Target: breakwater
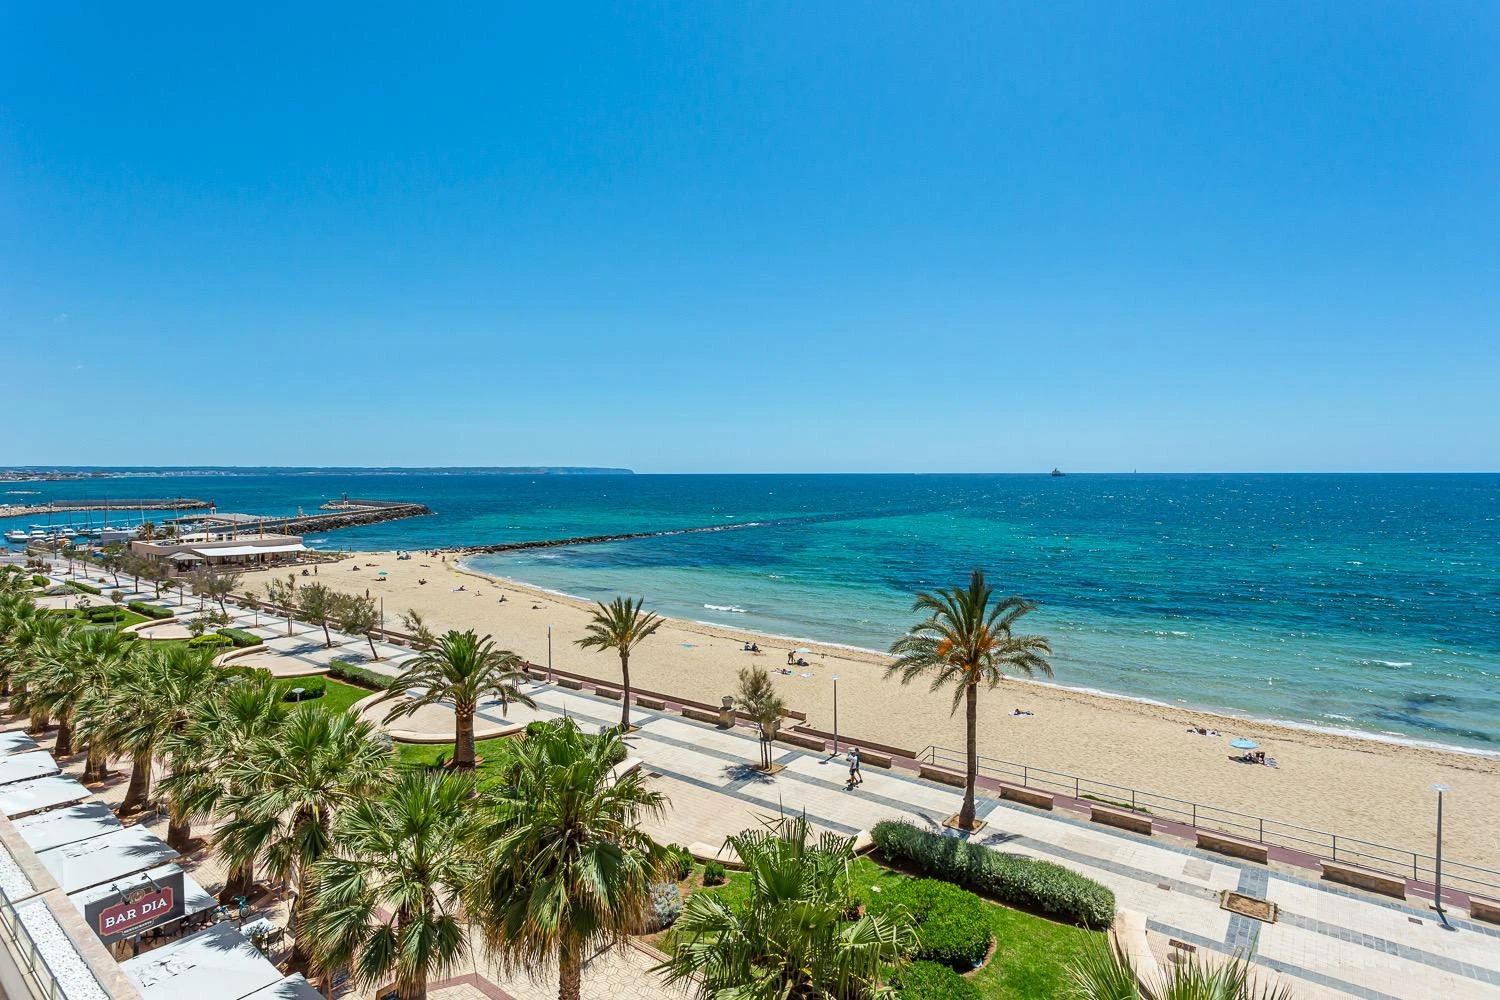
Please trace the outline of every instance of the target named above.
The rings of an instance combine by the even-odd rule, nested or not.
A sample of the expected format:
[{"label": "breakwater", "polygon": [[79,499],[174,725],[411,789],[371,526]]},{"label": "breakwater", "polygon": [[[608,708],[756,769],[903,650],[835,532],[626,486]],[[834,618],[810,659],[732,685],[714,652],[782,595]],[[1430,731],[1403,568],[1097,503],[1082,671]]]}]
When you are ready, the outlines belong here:
[{"label": "breakwater", "polygon": [[415,517],[432,515],[433,511],[424,504],[416,503],[387,502],[380,506],[346,506],[326,513],[277,517],[260,517],[248,515],[214,515],[193,519],[195,523],[212,531],[267,532],[301,535]]},{"label": "breakwater", "polygon": [[176,498],[80,500],[52,501],[44,503],[0,506],[0,517],[18,517],[44,514],[112,511],[145,511],[149,510],[188,511],[214,508],[214,502],[195,498],[178,497]]}]

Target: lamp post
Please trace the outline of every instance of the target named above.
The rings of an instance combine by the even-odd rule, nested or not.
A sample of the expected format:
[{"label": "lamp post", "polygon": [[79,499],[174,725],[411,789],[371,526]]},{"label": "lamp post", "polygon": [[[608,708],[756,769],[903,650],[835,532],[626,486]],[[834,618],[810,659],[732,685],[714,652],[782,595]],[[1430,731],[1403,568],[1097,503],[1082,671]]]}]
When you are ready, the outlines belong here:
[{"label": "lamp post", "polygon": [[1437,783],[1430,786],[1438,793],[1437,808],[1434,885],[1434,907],[1444,925],[1448,924],[1441,899],[1442,828],[1443,806],[1443,794],[1450,790],[1448,785]]},{"label": "lamp post", "polygon": [[834,737],[833,752],[834,756],[838,756],[840,750],[838,730],[838,707],[837,686],[839,679],[838,674],[832,675],[833,689],[833,721]]},{"label": "lamp post", "polygon": [[555,683],[555,677],[553,673],[552,660],[552,627],[549,623],[547,627],[547,660],[548,682]]}]

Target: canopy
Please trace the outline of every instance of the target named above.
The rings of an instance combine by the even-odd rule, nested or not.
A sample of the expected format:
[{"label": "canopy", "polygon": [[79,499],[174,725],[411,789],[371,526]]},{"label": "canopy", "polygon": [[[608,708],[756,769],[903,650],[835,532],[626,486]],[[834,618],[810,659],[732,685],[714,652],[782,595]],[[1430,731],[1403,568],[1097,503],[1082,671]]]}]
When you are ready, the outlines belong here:
[{"label": "canopy", "polygon": [[39,745],[24,732],[10,732],[0,733],[0,755],[8,755],[22,753],[39,749]]},{"label": "canopy", "polygon": [[0,812],[13,819],[58,806],[76,803],[88,798],[91,794],[87,788],[72,778],[60,775],[0,786]]},{"label": "canopy", "polygon": [[171,561],[179,562],[204,561],[204,557],[192,551],[181,551],[166,557]]},{"label": "canopy", "polygon": [[151,868],[179,856],[178,852],[144,827],[132,826],[38,853],[38,858],[68,894]]},{"label": "canopy", "polygon": [[104,803],[90,802],[63,809],[56,809],[15,821],[15,828],[34,852],[40,852],[102,835],[123,828],[114,814]]},{"label": "canopy", "polygon": [[299,542],[260,546],[251,545],[214,547],[205,547],[193,551],[205,557],[232,557],[262,554],[274,554],[307,551],[306,546]]},{"label": "canopy", "polygon": [[9,784],[58,774],[60,770],[50,753],[39,750],[0,757],[0,785]]},{"label": "canopy", "polygon": [[323,1000],[323,994],[316,989],[300,974],[295,974],[254,993],[243,1000]]},{"label": "canopy", "polygon": [[145,1000],[240,1000],[282,980],[281,973],[229,923],[219,923],[191,936],[177,940],[120,964],[120,969],[138,989]]},{"label": "canopy", "polygon": [[1258,748],[1258,744],[1253,740],[1246,738],[1238,738],[1230,742],[1230,747],[1243,750],[1253,750]]}]

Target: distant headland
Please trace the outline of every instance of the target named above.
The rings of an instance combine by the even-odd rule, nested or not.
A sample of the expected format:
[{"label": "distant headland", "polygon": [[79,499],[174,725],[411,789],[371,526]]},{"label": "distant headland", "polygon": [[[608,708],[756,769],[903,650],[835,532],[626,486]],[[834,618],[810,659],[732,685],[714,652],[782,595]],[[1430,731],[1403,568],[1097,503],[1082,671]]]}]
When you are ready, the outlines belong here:
[{"label": "distant headland", "polygon": [[615,475],[635,475],[631,469],[598,467],[273,467],[192,466],[134,467],[14,467],[0,470],[0,482],[29,482],[108,478],[167,476],[325,475],[332,473],[350,475],[510,475],[528,476]]}]

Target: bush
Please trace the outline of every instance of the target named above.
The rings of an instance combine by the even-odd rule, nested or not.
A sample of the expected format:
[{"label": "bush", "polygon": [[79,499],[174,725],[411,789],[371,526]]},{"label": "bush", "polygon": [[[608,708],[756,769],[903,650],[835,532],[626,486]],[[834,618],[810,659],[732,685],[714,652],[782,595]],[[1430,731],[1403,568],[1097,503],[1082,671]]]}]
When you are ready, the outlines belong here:
[{"label": "bush", "polygon": [[671,926],[679,916],[683,906],[682,897],[675,882],[662,882],[651,886],[652,906],[647,916],[648,924],[647,933],[653,933]]},{"label": "bush", "polygon": [[105,605],[90,607],[84,610],[83,615],[93,624],[113,624],[126,620],[127,611],[116,607]]},{"label": "bush", "polygon": [[871,830],[874,843],[887,860],[912,864],[926,874],[959,885],[997,901],[1032,910],[1094,928],[1107,928],[1115,917],[1115,896],[1107,887],[1053,863],[1000,852],[954,838],[931,833],[905,822],[881,821]]},{"label": "bush", "polygon": [[32,584],[36,587],[48,587],[50,580],[45,576],[40,574],[36,574],[31,577]]},{"label": "bush", "polygon": [[168,608],[140,601],[131,601],[125,606],[130,610],[149,618],[159,620],[174,616],[173,612]]},{"label": "bush", "polygon": [[665,845],[667,860],[667,872],[674,880],[679,881],[685,879],[692,873],[695,862],[690,852],[681,845],[673,843]]},{"label": "bush", "polygon": [[330,674],[337,679],[345,680],[360,686],[373,689],[384,689],[390,684],[390,678],[342,660],[334,660],[330,665]]},{"label": "bush", "polygon": [[727,881],[727,871],[724,865],[717,861],[711,860],[705,863],[703,871],[703,885],[707,887],[720,885]]},{"label": "bush", "polygon": [[262,644],[262,638],[246,630],[234,628],[225,628],[218,630],[217,634],[230,640],[233,645],[238,648],[246,648]]},{"label": "bush", "polygon": [[77,581],[69,581],[68,585],[77,591],[98,596],[102,593],[100,588],[93,585]]},{"label": "bush", "polygon": [[227,637],[217,634],[204,634],[188,639],[188,648],[226,648],[232,646],[233,642]]},{"label": "bush", "polygon": [[[323,697],[327,690],[326,681],[321,677],[289,679],[283,682],[283,692],[282,701],[303,701]],[[295,688],[303,689],[300,696],[292,694]]]},{"label": "bush", "polygon": [[972,893],[947,882],[931,879],[903,879],[871,894],[868,908],[871,913],[883,914],[905,907],[917,925],[918,939],[917,959],[940,963],[958,972],[969,972],[984,961],[992,937],[985,903]]},{"label": "bush", "polygon": [[898,996],[904,1000],[980,1000],[981,994],[974,984],[946,966],[926,961],[916,961],[900,970],[894,978],[893,983],[898,989]]}]

